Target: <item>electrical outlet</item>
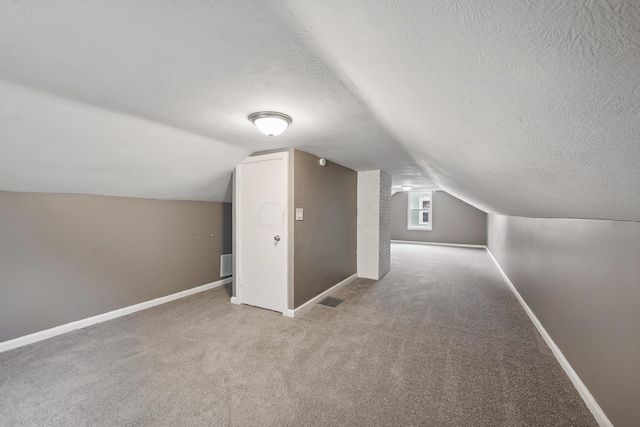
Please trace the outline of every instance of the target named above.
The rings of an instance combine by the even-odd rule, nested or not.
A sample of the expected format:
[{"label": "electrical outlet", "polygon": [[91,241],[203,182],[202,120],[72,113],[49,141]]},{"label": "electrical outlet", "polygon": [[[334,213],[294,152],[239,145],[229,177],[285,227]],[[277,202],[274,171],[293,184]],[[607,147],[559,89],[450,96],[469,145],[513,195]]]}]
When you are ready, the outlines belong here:
[{"label": "electrical outlet", "polygon": [[303,221],[303,208],[296,208],[296,221]]}]

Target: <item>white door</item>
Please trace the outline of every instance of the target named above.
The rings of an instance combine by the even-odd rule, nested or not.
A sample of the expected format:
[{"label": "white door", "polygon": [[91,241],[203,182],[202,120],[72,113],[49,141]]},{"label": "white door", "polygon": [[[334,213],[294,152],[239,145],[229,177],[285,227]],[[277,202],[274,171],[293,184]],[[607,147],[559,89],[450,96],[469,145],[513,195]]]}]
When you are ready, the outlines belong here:
[{"label": "white door", "polygon": [[237,169],[236,217],[238,222],[236,226],[237,233],[236,248],[238,254],[237,267],[239,271],[236,291],[239,302],[284,313],[286,308],[287,278],[287,235],[288,153],[279,153],[248,158]]}]

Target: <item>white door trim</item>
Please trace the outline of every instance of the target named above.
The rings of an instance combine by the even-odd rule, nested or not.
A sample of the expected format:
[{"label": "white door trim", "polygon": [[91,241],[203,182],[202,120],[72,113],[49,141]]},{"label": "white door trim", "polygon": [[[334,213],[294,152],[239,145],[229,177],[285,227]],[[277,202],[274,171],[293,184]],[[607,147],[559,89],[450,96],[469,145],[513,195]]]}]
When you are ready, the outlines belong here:
[{"label": "white door trim", "polygon": [[241,190],[242,186],[242,165],[252,163],[274,160],[283,160],[283,165],[286,175],[286,183],[284,219],[285,223],[283,227],[280,241],[283,246],[284,255],[283,259],[284,279],[282,285],[281,306],[280,313],[287,314],[288,298],[289,258],[289,253],[291,249],[289,243],[289,232],[291,219],[289,213],[289,207],[292,199],[290,181],[291,180],[289,168],[289,153],[285,151],[254,156],[247,158],[237,166],[236,171],[235,199],[236,209],[234,218],[236,233],[236,250],[238,255],[236,259],[236,263],[237,273],[235,278],[236,282],[236,296],[231,298],[231,302],[235,304],[243,304],[242,285],[243,268],[242,251],[241,244],[243,231],[241,221],[239,221],[240,215],[242,208]]}]

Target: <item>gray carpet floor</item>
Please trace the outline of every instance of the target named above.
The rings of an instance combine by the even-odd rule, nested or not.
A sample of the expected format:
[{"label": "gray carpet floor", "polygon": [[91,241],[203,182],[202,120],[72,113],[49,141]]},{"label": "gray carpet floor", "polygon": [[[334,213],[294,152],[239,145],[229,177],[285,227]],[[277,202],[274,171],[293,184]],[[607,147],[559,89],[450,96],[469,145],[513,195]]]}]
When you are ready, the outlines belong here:
[{"label": "gray carpet floor", "polygon": [[337,307],[318,306],[295,320],[267,310],[229,304],[228,289],[218,288],[134,314],[0,354],[0,424],[4,426],[34,425],[41,426],[546,426],[597,426],[595,421],[484,250],[397,244],[392,246],[392,271],[380,281],[359,279],[334,295],[346,300]]}]

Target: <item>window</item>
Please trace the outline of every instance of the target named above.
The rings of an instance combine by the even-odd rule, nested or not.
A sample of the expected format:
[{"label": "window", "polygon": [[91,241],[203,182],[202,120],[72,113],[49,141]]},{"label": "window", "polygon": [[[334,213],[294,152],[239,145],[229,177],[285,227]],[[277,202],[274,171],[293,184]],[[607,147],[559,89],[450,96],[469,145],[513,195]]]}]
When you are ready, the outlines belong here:
[{"label": "window", "polygon": [[423,230],[428,231],[432,230],[432,191],[410,191],[408,194],[408,207],[407,230]]}]

